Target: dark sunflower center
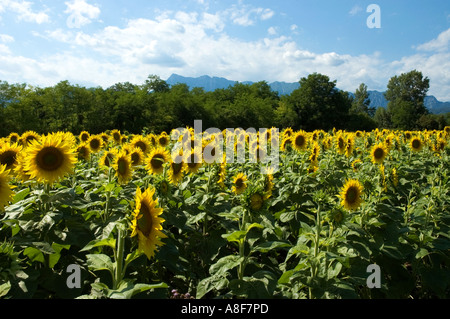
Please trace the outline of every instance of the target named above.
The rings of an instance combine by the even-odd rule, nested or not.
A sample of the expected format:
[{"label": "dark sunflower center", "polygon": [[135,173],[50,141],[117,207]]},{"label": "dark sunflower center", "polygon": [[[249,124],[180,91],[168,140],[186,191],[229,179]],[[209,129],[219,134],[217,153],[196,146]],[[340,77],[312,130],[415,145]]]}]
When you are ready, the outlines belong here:
[{"label": "dark sunflower center", "polygon": [[163,155],[157,154],[153,156],[151,160],[151,166],[155,169],[160,169],[162,167],[164,160],[164,159]]},{"label": "dark sunflower center", "polygon": [[124,159],[119,159],[117,165],[118,163],[118,170],[119,174],[124,175],[126,174],[128,170],[128,166],[126,160]]},{"label": "dark sunflower center", "polygon": [[88,134],[82,134],[81,139],[81,140],[85,142],[86,141],[88,140],[89,136]]},{"label": "dark sunflower center", "polygon": [[99,148],[100,146],[100,141],[97,139],[93,139],[90,143],[90,147],[95,150]]},{"label": "dark sunflower center", "polygon": [[174,176],[175,175],[179,174],[182,169],[182,163],[174,163],[176,162],[172,163],[172,168]]},{"label": "dark sunflower center", "polygon": [[355,187],[351,187],[347,190],[346,195],[346,201],[352,204],[352,203],[356,202],[357,197],[358,193],[358,191]]},{"label": "dark sunflower center", "polygon": [[110,166],[113,159],[113,155],[110,153],[108,153],[105,157],[104,164],[109,167]]},{"label": "dark sunflower center", "polygon": [[14,165],[16,161],[16,152],[9,150],[10,151],[6,151],[1,154],[0,155],[0,164],[6,165],[8,170],[12,165]]},{"label": "dark sunflower center", "polygon": [[114,140],[119,141],[121,138],[120,134],[118,133],[114,133],[113,136]]},{"label": "dark sunflower center", "polygon": [[383,158],[384,154],[384,150],[382,148],[379,148],[375,149],[374,153],[374,157],[377,159],[379,159]]},{"label": "dark sunflower center", "polygon": [[135,143],[135,146],[139,148],[145,153],[147,149],[147,147],[145,143],[141,141],[139,141]]},{"label": "dark sunflower center", "polygon": [[141,203],[140,213],[139,218],[137,222],[137,225],[139,229],[146,237],[151,233],[153,224],[153,221],[150,210],[146,203]]},{"label": "dark sunflower center", "polygon": [[420,142],[418,139],[416,139],[412,141],[412,147],[416,149],[420,148],[421,143]]},{"label": "dark sunflower center", "polygon": [[339,139],[338,144],[338,145],[341,150],[344,146],[344,142],[343,139]]},{"label": "dark sunflower center", "polygon": [[37,165],[42,169],[48,171],[54,171],[58,169],[63,165],[64,161],[64,156],[62,152],[58,149],[54,147],[45,147],[38,153],[37,158]]},{"label": "dark sunflower center", "polygon": [[140,162],[141,158],[139,154],[135,152],[131,154],[132,163],[133,165],[137,165]]},{"label": "dark sunflower center", "polygon": [[244,183],[244,181],[240,178],[238,178],[235,183],[236,188],[238,188],[238,189],[243,187]]},{"label": "dark sunflower center", "polygon": [[162,146],[165,146],[166,145],[168,141],[166,137],[160,137],[159,142]]},{"label": "dark sunflower center", "polygon": [[305,143],[305,137],[300,135],[301,136],[296,137],[295,142],[296,145],[299,146],[303,146]]},{"label": "dark sunflower center", "polygon": [[36,137],[31,135],[32,136],[29,136],[26,138],[26,142],[29,143],[37,139],[36,138]]}]

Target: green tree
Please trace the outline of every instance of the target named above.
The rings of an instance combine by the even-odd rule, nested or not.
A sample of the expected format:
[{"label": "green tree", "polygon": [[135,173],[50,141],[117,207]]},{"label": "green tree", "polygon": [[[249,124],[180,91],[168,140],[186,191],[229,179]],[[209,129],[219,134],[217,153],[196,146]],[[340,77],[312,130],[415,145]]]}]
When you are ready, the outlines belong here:
[{"label": "green tree", "polygon": [[370,107],[370,101],[367,84],[361,83],[357,90],[356,89],[352,103],[352,108],[351,106],[350,113],[353,114],[366,114],[372,117],[375,113],[375,109],[374,107]]},{"label": "green tree", "polygon": [[382,107],[378,107],[376,110],[374,117],[377,127],[382,128],[390,128],[392,125],[390,116],[387,111],[386,108]]},{"label": "green tree", "polygon": [[307,130],[321,129],[328,130],[334,128],[342,128],[346,121],[349,110],[351,106],[351,99],[348,92],[341,91],[336,88],[336,81],[330,81],[328,76],[316,73],[314,73],[300,79],[300,87],[292,92],[289,99],[291,104],[299,117],[300,128]]},{"label": "green tree", "polygon": [[428,114],[428,111],[425,106],[424,102],[429,86],[429,79],[426,77],[424,78],[421,72],[416,70],[413,70],[407,73],[402,73],[401,75],[392,77],[389,81],[385,95],[385,96],[388,101],[387,113],[390,114],[393,127],[399,129],[412,129],[417,128],[417,120],[423,115]]}]

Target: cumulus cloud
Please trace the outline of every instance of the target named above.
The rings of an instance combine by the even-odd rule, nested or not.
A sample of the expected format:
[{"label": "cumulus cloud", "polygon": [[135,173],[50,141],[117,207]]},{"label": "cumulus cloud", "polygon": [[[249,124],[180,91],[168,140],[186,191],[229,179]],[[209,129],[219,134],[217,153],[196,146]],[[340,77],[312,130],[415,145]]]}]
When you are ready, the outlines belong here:
[{"label": "cumulus cloud", "polygon": [[358,14],[358,13],[363,11],[363,8],[361,6],[357,5],[355,5],[355,7],[354,5],[350,11],[349,10],[349,15],[353,16]]},{"label": "cumulus cloud", "polygon": [[50,22],[50,18],[48,14],[44,11],[35,12],[32,8],[33,3],[28,1],[2,0],[0,3],[0,13],[9,11],[16,14],[19,21],[32,22],[39,24]]},{"label": "cumulus cloud", "polygon": [[[85,83],[87,79],[97,85],[107,87],[119,82],[143,83],[149,74],[155,74],[166,80],[173,72],[187,76],[214,75],[237,81],[279,81],[294,82],[307,75],[316,72],[328,75],[331,80],[337,80],[337,86],[341,89],[353,92],[363,81],[372,90],[385,90],[390,77],[416,68],[430,78],[430,93],[441,100],[450,101],[450,51],[445,49],[448,44],[446,31],[434,39],[417,47],[417,53],[394,61],[386,61],[380,51],[369,54],[353,55],[334,52],[313,52],[303,48],[289,36],[284,36],[274,27],[267,30],[269,36],[253,40],[245,40],[231,36],[226,33],[226,24],[232,17],[231,12],[203,13],[180,12],[163,12],[157,17],[153,19],[144,18],[128,20],[125,26],[107,26],[91,33],[78,29],[61,29],[51,30],[39,35],[50,41],[56,41],[67,44],[67,51],[48,55],[43,59],[32,59],[15,55],[8,49],[8,37],[3,35],[3,42],[0,46],[0,77],[32,84],[51,85],[65,79],[78,83]],[[17,76],[27,76],[19,80]]]},{"label": "cumulus cloud", "polygon": [[437,38],[425,43],[418,46],[417,49],[420,51],[446,51],[449,49],[450,37],[450,28],[445,31],[439,34]]},{"label": "cumulus cloud", "polygon": [[275,13],[274,11],[268,8],[262,8],[260,7],[256,8],[248,6],[240,6],[234,5],[226,11],[229,13],[230,18],[234,24],[245,26],[250,26],[255,24],[259,20],[267,20],[273,17]]},{"label": "cumulus cloud", "polygon": [[[62,30],[54,30],[44,35],[49,39],[68,43],[85,53],[75,59],[72,55],[63,63],[72,61],[79,64],[69,73],[72,78],[86,78],[86,72],[91,73],[93,65],[98,74],[96,78],[100,85],[107,86],[122,81],[135,81],[139,83],[145,80],[148,74],[156,74],[164,78],[176,73],[188,76],[197,76],[207,74],[226,77],[232,80],[243,81],[247,80],[256,81],[264,80],[271,81],[298,81],[300,77],[315,72],[327,74],[331,79],[338,79],[340,88],[353,91],[356,87],[355,82],[366,82],[375,84],[382,72],[381,62],[377,55],[367,56],[342,55],[334,52],[317,53],[300,49],[293,40],[285,36],[277,36],[275,27],[268,30],[272,37],[248,41],[231,37],[223,32],[208,32],[208,30],[222,30],[224,17],[220,15],[200,15],[183,12],[165,13],[154,19],[130,19],[125,27],[110,26],[90,35],[82,31]],[[69,75],[67,66],[63,68],[54,67],[54,71],[59,73],[60,78],[65,78]],[[117,61],[116,66],[105,73],[108,68],[100,68],[100,64],[110,64],[104,61]],[[64,60],[60,58],[52,60],[52,66]],[[85,55],[84,64],[77,62]],[[83,65],[90,69],[84,70]]]},{"label": "cumulus cloud", "polygon": [[80,28],[85,25],[89,24],[94,19],[98,18],[101,12],[99,7],[92,5],[88,3],[84,0],[73,0],[65,2],[67,9],[63,12],[69,15],[66,22],[69,28]]},{"label": "cumulus cloud", "polygon": [[6,34],[0,34],[0,41],[4,43],[14,42],[15,38],[11,36]]}]

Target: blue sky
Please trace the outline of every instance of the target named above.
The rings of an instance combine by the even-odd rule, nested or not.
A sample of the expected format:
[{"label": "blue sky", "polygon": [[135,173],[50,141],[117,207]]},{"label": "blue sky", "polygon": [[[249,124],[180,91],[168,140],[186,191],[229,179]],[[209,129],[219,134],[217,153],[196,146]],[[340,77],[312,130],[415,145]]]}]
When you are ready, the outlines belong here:
[{"label": "blue sky", "polygon": [[[309,0],[228,0],[65,0],[0,0],[0,80],[37,86],[49,86],[64,80],[84,86],[109,86],[119,82],[143,83],[149,74],[155,74],[166,80],[172,73],[188,76],[211,75],[241,81],[281,81],[294,82],[313,72],[325,74],[336,81],[339,88],[354,92],[360,83],[366,83],[370,89],[384,91],[390,77],[416,69],[430,78],[430,93],[443,101],[450,101],[450,2],[446,0],[415,1]],[[366,21],[374,12],[366,12],[369,4],[376,4],[380,10],[380,28],[369,28]]]}]

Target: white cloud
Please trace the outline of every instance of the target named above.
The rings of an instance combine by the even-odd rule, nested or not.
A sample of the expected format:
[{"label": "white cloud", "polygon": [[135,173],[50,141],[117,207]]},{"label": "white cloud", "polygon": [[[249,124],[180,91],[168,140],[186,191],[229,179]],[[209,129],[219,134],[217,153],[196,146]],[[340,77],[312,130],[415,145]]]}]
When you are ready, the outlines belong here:
[{"label": "white cloud", "polygon": [[69,28],[80,28],[85,25],[89,24],[94,19],[98,18],[101,12],[99,7],[92,5],[88,3],[84,0],[72,0],[69,2],[65,2],[67,9],[63,12],[69,14],[69,16],[66,21]]},{"label": "white cloud", "polygon": [[417,49],[421,51],[446,51],[449,49],[450,37],[450,28],[445,31],[439,34],[437,38],[425,43],[418,46]]},{"label": "white cloud", "polygon": [[33,3],[28,1],[2,0],[0,4],[0,12],[10,11],[16,14],[19,21],[32,22],[39,24],[50,22],[50,18],[48,14],[43,11],[37,12],[33,11],[32,7]]},{"label": "white cloud", "polygon": [[[177,12],[164,12],[154,19],[130,19],[124,27],[108,26],[93,33],[87,33],[81,30],[70,30],[58,29],[35,35],[67,45],[66,50],[40,58],[33,59],[14,55],[6,45],[10,39],[6,36],[0,47],[0,78],[38,85],[53,85],[62,80],[67,79],[74,83],[96,82],[92,84],[107,87],[119,82],[143,83],[149,74],[155,74],[166,80],[173,72],[186,76],[215,75],[238,81],[278,81],[295,82],[311,73],[316,72],[328,75],[331,80],[337,80],[337,86],[341,89],[353,92],[362,81],[372,90],[385,90],[390,77],[416,68],[430,78],[430,94],[435,95],[439,100],[450,101],[450,52],[442,49],[447,40],[442,34],[433,40],[418,46],[419,52],[395,61],[386,61],[380,52],[362,55],[340,54],[336,52],[323,52],[319,53],[304,49],[290,37],[276,34],[277,29],[273,27],[267,30],[270,36],[250,41],[229,36],[224,30],[226,23],[230,18],[229,12],[195,14],[181,11]],[[437,51],[424,51],[433,48]],[[297,26],[290,29],[297,30]]]},{"label": "white cloud", "polygon": [[[99,85],[108,86],[118,82],[128,81],[141,84],[149,74],[156,74],[164,78],[175,72],[187,76],[197,76],[207,74],[220,76],[239,81],[298,81],[300,77],[315,72],[326,74],[332,79],[338,79],[339,88],[353,91],[360,82],[381,86],[386,83],[378,83],[376,79],[386,79],[378,55],[364,56],[341,55],[335,52],[317,53],[299,49],[298,45],[288,37],[275,35],[276,28],[269,29],[273,37],[247,41],[231,37],[221,31],[209,35],[208,30],[221,30],[223,26],[223,16],[193,15],[181,12],[170,14],[166,13],[155,20],[141,19],[130,20],[124,28],[109,26],[94,34],[59,30],[49,32],[45,35],[48,39],[57,40],[75,46],[77,54],[72,50],[66,59],[54,56],[49,59],[48,66],[60,79],[70,78],[79,82],[94,71],[96,75],[92,78],[97,80]],[[76,67],[69,68],[70,63],[75,63]],[[111,61],[115,61],[115,66],[110,68]]]},{"label": "white cloud", "polygon": [[238,7],[234,5],[229,9],[227,11],[232,21],[235,24],[243,26],[250,26],[255,24],[258,19],[263,20],[267,20],[273,17],[275,13],[274,11],[268,8],[254,8],[246,5]]},{"label": "white cloud", "polygon": [[4,43],[8,43],[13,42],[15,41],[14,37],[11,36],[6,34],[0,34],[0,41]]},{"label": "white cloud", "polygon": [[269,27],[268,32],[269,35],[276,35],[277,33],[277,31],[275,27]]},{"label": "white cloud", "polygon": [[355,7],[354,5],[350,11],[349,10],[349,15],[353,16],[358,14],[358,13],[363,11],[363,8],[361,6],[357,5],[355,5]]}]

